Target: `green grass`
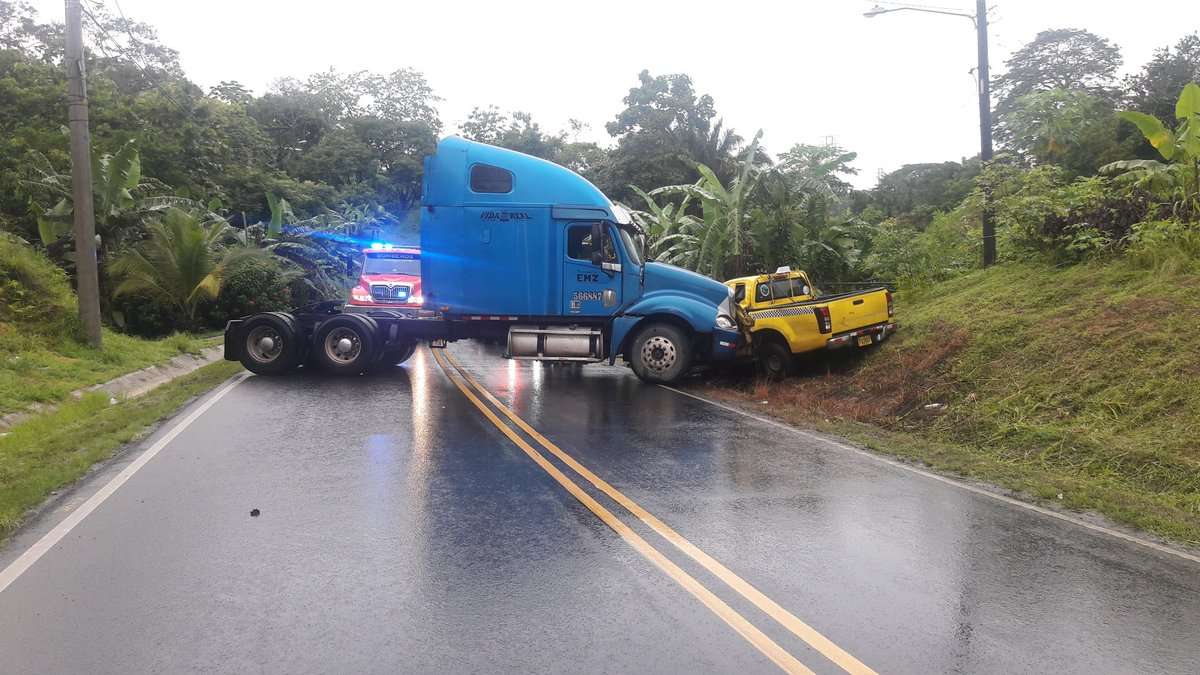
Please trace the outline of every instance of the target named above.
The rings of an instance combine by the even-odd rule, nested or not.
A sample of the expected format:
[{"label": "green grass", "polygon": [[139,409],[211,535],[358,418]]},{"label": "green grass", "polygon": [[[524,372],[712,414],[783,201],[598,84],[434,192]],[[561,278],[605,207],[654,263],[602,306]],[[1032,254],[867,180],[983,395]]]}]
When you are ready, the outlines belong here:
[{"label": "green grass", "polygon": [[[1123,262],[1054,269],[1036,265],[1005,265],[897,297],[897,315],[903,328],[895,340],[868,358],[810,367],[807,376],[772,385],[761,384],[711,390],[715,395],[742,400],[773,400],[769,408],[784,419],[841,433],[881,451],[921,461],[936,468],[991,482],[1071,508],[1097,510],[1113,519],[1192,545],[1200,545],[1200,286],[1200,276],[1139,270]],[[946,405],[939,411],[924,408],[932,402]]]},{"label": "green grass", "polygon": [[207,391],[240,370],[237,363],[221,361],[206,366],[137,398],[110,405],[107,395],[95,394],[66,402],[53,411],[36,417],[14,427],[9,434],[0,438],[0,539],[7,537],[19,526],[27,510],[40,504],[54,491],[77,480],[94,464],[111,456],[123,445],[141,436],[153,424],[176,411],[190,399]]},{"label": "green grass", "polygon": [[182,353],[196,353],[205,347],[219,343],[219,338],[196,338],[182,333],[158,340],[146,340],[105,330],[101,350],[92,349],[68,338],[35,333],[17,324],[0,323],[0,415],[22,409],[33,403],[59,402],[73,390],[99,383],[148,366],[164,362]]}]

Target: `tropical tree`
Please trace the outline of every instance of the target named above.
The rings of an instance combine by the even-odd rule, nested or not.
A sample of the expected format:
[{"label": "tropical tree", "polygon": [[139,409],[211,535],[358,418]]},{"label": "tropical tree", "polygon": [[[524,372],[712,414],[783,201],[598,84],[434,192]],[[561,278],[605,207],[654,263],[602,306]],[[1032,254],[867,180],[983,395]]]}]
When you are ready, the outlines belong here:
[{"label": "tropical tree", "polygon": [[739,171],[737,156],[743,140],[719,121],[712,96],[696,94],[691,78],[685,74],[653,75],[644,70],[638,75],[639,85],[631,88],[623,101],[627,107],[605,126],[609,134],[617,139],[617,145],[596,177],[606,193],[623,200],[636,196],[628,190],[630,185],[680,185],[695,182],[700,176],[696,165],[703,164],[724,183],[732,181]]},{"label": "tropical tree", "polygon": [[1006,141],[1012,136],[1007,124],[1009,114],[1017,108],[1017,101],[1022,97],[1032,93],[1054,89],[1087,92],[1113,104],[1119,97],[1116,87],[1118,71],[1122,63],[1120,49],[1106,39],[1085,30],[1075,29],[1056,29],[1039,32],[1034,40],[1017,50],[1005,63],[1006,71],[994,80],[994,91],[997,98],[996,111],[997,135],[1001,141]]},{"label": "tropical tree", "polygon": [[1147,160],[1131,160],[1115,162],[1102,167],[1104,173],[1126,173],[1138,183],[1167,198],[1177,213],[1182,210],[1191,215],[1200,214],[1200,86],[1193,81],[1184,87],[1177,100],[1175,108],[1176,125],[1173,131],[1153,115],[1134,111],[1118,112],[1119,117],[1134,124],[1165,161]]},{"label": "tropical tree", "polygon": [[743,156],[736,177],[726,186],[709,166],[700,164],[695,167],[702,177],[694,184],[664,186],[648,192],[649,196],[674,195],[698,200],[700,207],[700,219],[685,226],[670,239],[654,242],[653,248],[678,244],[690,251],[686,257],[687,267],[716,278],[726,278],[744,273],[750,251],[749,219],[750,201],[760,177],[755,161],[762,132],[755,136]]},{"label": "tropical tree", "polygon": [[1018,158],[1028,165],[1057,164],[1077,175],[1093,175],[1101,165],[1124,155],[1118,141],[1118,121],[1114,115],[1112,105],[1096,95],[1083,91],[1059,89],[1052,89],[1028,94],[1018,98],[1005,123],[1010,134],[1009,147]]},{"label": "tropical tree", "polygon": [[1125,88],[1130,92],[1129,101],[1132,109],[1154,115],[1166,124],[1174,121],[1175,105],[1179,91],[1190,82],[1200,81],[1200,34],[1194,32],[1180,39],[1173,48],[1166,46],[1155,51],[1152,58],[1138,73],[1125,79]]},{"label": "tropical tree", "polygon": [[113,293],[118,296],[133,293],[145,293],[170,305],[178,311],[188,329],[197,328],[197,310],[202,301],[216,299],[224,275],[241,261],[252,259],[271,259],[269,251],[251,246],[229,246],[225,243],[230,237],[229,226],[223,221],[205,222],[194,214],[175,208],[169,208],[161,219],[150,222],[146,227],[148,238],[122,254],[111,266],[111,274],[121,280]]},{"label": "tropical tree", "polygon": [[782,265],[798,265],[817,278],[828,280],[843,278],[851,274],[858,264],[865,246],[874,231],[874,227],[848,213],[835,177],[819,171],[809,175],[797,176],[776,170],[763,176],[751,214],[751,236],[754,243],[755,260],[761,270],[771,270]]}]

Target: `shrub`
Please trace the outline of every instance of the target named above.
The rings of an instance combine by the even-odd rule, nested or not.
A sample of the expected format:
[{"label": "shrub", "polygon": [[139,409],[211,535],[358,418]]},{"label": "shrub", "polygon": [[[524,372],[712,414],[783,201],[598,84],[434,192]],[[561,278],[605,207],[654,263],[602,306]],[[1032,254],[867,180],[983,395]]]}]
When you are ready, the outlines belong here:
[{"label": "shrub", "polygon": [[1043,166],[1028,170],[1002,165],[993,165],[984,172],[979,187],[969,200],[977,206],[982,202],[981,189],[991,188],[998,236],[1001,240],[1001,256],[1011,260],[1026,260],[1032,255],[1042,256],[1054,262],[1076,262],[1118,249],[1130,233],[1133,225],[1146,218],[1155,209],[1147,192],[1132,187],[1118,185],[1107,177],[1088,177],[1073,180],[1066,170],[1056,166]]},{"label": "shrub", "polygon": [[291,307],[291,295],[288,285],[288,278],[273,260],[251,259],[238,264],[223,277],[217,298],[205,314],[208,324],[212,326],[222,326],[226,320],[260,312],[285,310]]},{"label": "shrub", "polygon": [[73,336],[78,332],[77,302],[66,274],[43,254],[12,234],[0,233],[0,322],[19,324],[25,329],[48,335]]},{"label": "shrub", "polygon": [[111,316],[114,326],[126,333],[146,338],[159,338],[173,333],[181,329],[185,322],[178,309],[158,296],[145,292],[134,292],[121,295],[114,298],[111,305]]},{"label": "shrub", "polygon": [[975,267],[979,263],[980,247],[978,215],[967,208],[960,207],[948,213],[936,213],[927,227],[922,231],[891,218],[880,224],[871,243],[871,252],[866,258],[865,267],[874,278],[896,281],[907,287],[920,286],[954,277]]},{"label": "shrub", "polygon": [[1133,265],[1140,268],[1157,270],[1166,273],[1191,272],[1200,271],[1200,225],[1172,220],[1159,220],[1135,224],[1129,239],[1128,257]]}]

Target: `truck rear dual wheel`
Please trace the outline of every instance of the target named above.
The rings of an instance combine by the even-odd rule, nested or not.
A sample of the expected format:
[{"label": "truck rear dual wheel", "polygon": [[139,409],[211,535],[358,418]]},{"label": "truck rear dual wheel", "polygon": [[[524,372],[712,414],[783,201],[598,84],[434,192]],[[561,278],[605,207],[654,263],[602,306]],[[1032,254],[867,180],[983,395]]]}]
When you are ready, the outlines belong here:
[{"label": "truck rear dual wheel", "polygon": [[630,361],[635,374],[641,379],[648,382],[668,384],[677,381],[687,373],[690,368],[692,360],[692,346],[687,334],[670,323],[653,323],[641,330],[634,339],[630,351]]},{"label": "truck rear dual wheel", "polygon": [[280,312],[274,312],[256,315],[247,320],[242,329],[241,362],[245,368],[258,375],[274,375],[281,374],[299,365],[303,352],[300,332],[296,321],[291,315]]},{"label": "truck rear dual wheel", "polygon": [[372,318],[359,314],[341,314],[328,319],[319,325],[314,336],[313,357],[317,364],[331,373],[349,375],[359,374],[367,370],[375,360],[378,325]]}]

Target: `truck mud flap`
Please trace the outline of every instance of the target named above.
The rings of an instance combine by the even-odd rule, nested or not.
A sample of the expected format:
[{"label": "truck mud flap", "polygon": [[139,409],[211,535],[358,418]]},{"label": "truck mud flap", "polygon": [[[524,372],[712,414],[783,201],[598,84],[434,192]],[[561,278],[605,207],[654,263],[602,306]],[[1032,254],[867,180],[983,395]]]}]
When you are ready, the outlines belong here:
[{"label": "truck mud flap", "polygon": [[224,345],[223,358],[228,361],[240,361],[242,344],[241,333],[241,326],[243,322],[241,319],[227,321],[224,333]]}]

